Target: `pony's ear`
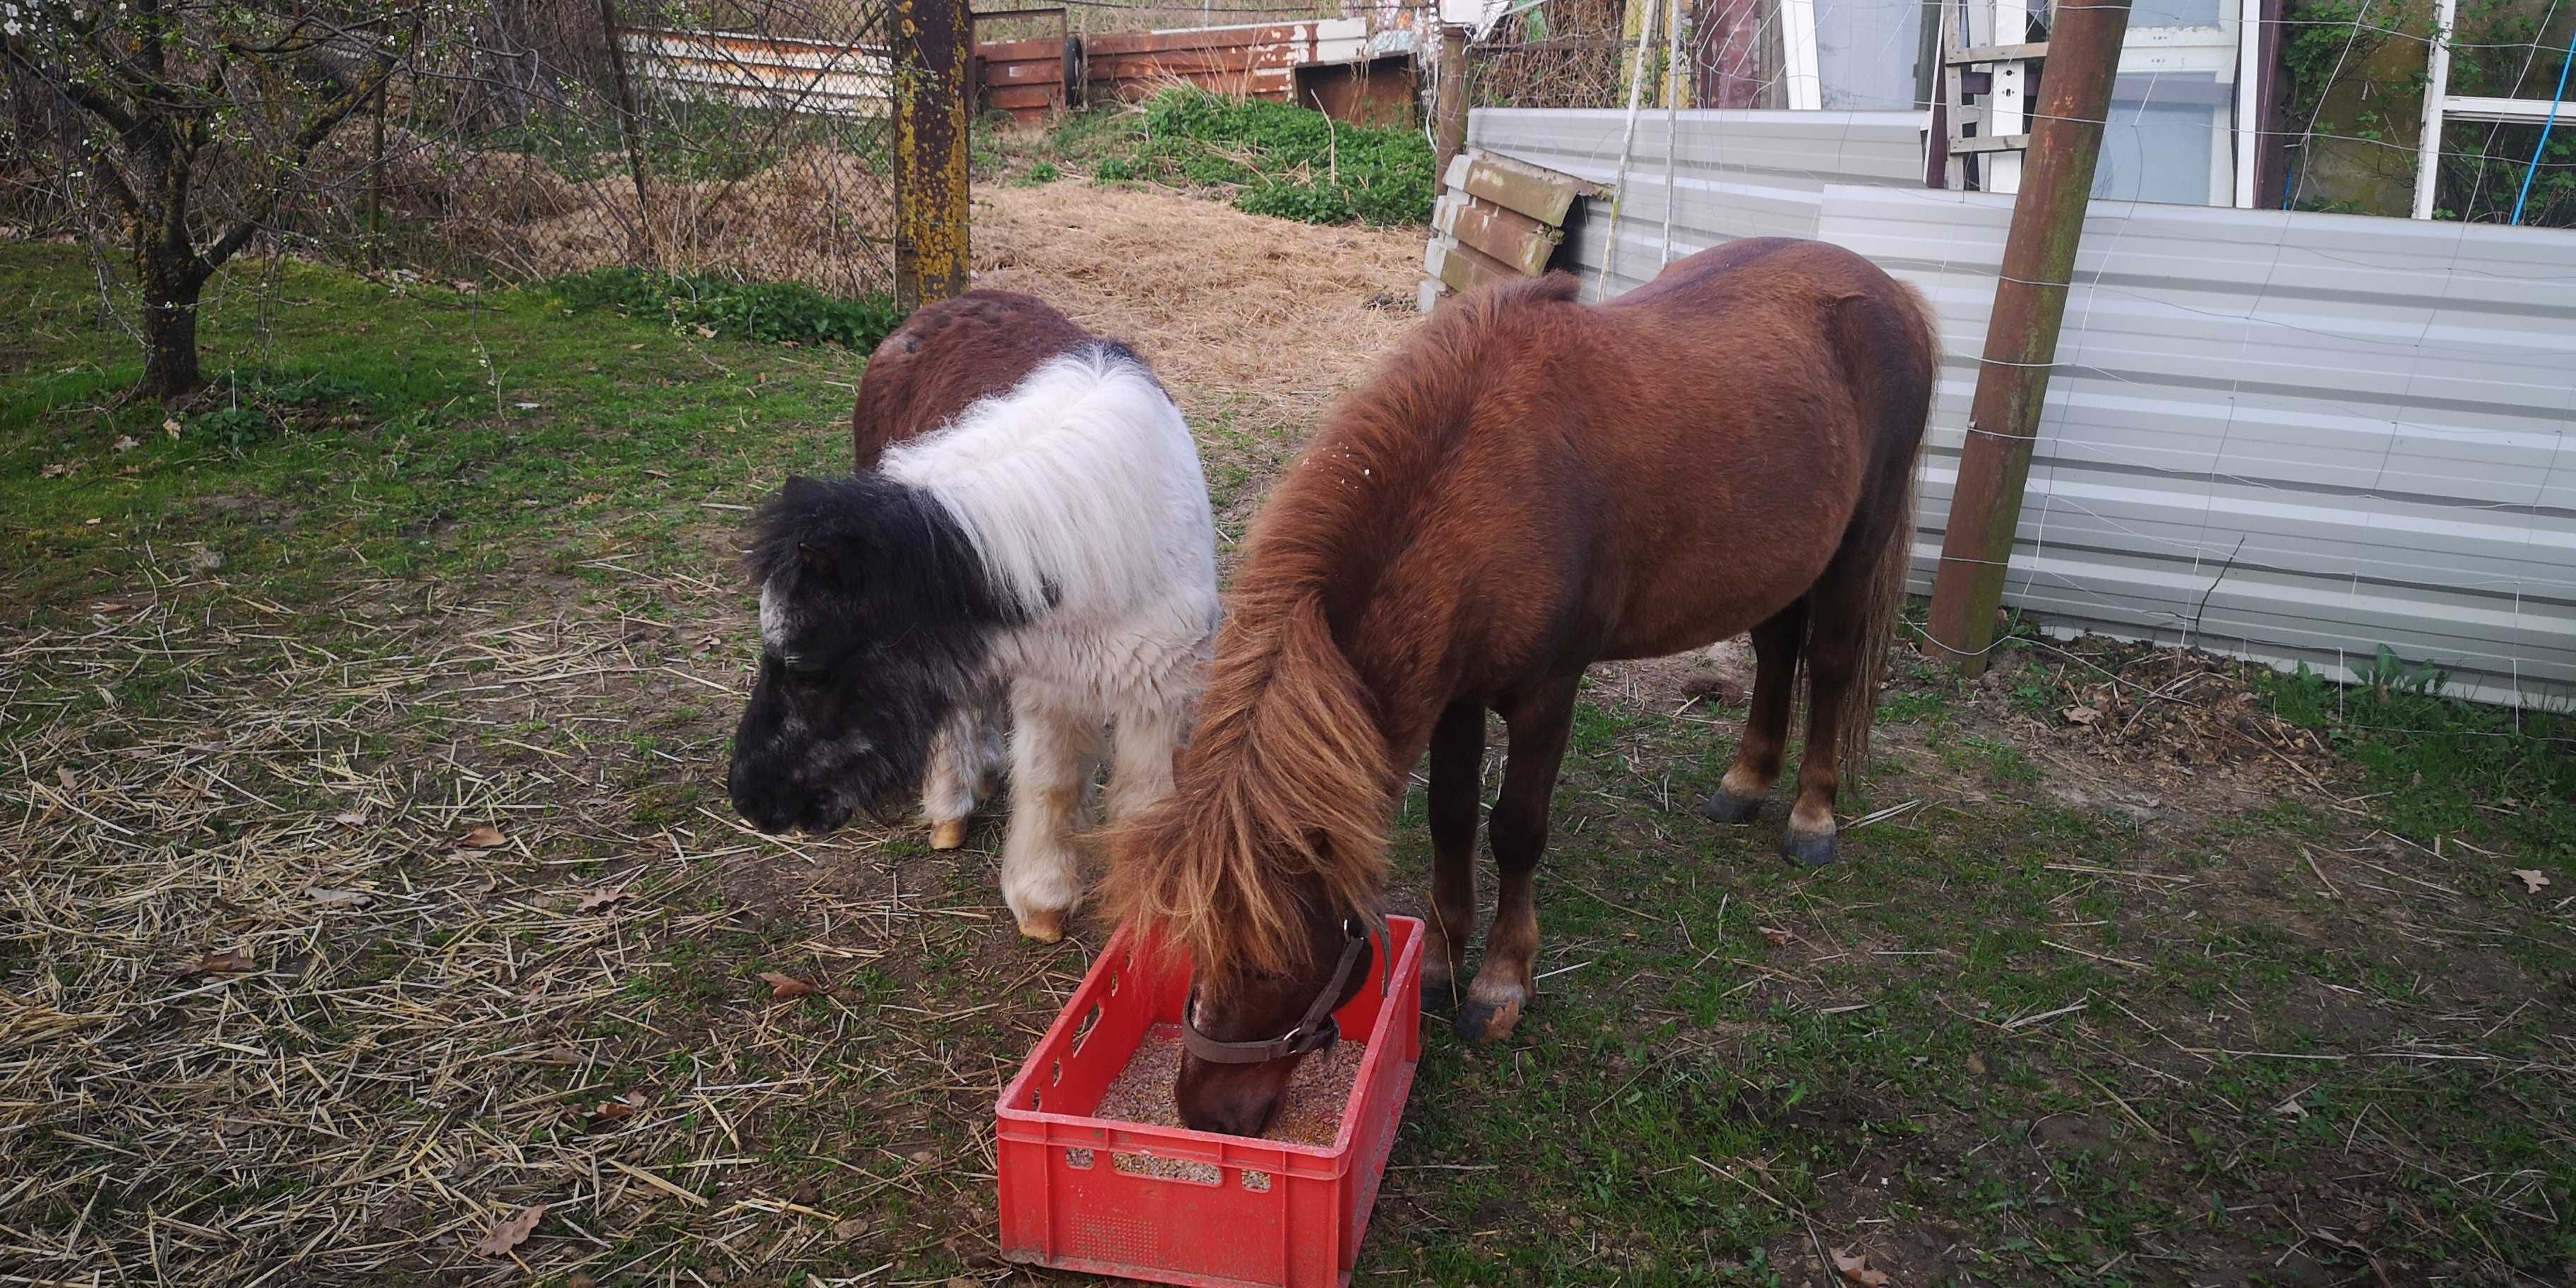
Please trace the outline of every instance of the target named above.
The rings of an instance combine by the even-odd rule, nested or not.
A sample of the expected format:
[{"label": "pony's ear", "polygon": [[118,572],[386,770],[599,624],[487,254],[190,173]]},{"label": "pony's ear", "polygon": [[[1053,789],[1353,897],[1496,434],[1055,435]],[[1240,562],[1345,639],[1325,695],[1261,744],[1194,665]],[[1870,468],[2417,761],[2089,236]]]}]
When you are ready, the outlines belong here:
[{"label": "pony's ear", "polygon": [[807,541],[797,543],[797,556],[806,573],[824,581],[838,581],[839,559],[829,548],[819,543]]}]

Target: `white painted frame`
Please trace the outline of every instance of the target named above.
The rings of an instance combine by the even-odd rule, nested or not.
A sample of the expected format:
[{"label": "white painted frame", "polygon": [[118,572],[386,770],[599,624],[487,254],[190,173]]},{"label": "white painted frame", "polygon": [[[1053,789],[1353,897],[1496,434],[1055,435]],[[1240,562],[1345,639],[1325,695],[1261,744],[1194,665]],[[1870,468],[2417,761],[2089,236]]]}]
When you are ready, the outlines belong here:
[{"label": "white painted frame", "polygon": [[2418,170],[2410,217],[2420,220],[2431,219],[2441,137],[2451,100],[2448,90],[2451,49],[2456,23],[2457,0],[2438,0],[2436,30],[2428,48],[2428,77],[2419,142]]},{"label": "white painted frame", "polygon": [[1821,110],[1821,77],[1814,0],[1780,0],[1779,13],[1782,26],[1783,78],[1787,108],[1794,110]]},{"label": "white painted frame", "polygon": [[2262,13],[2264,0],[2241,0],[2237,30],[2237,63],[2233,149],[2233,206],[2250,210],[2254,204],[2257,167],[2263,131],[2261,85]]},{"label": "white painted frame", "polygon": [[2458,121],[2481,123],[2544,124],[2556,110],[2564,117],[2563,105],[2546,99],[2523,99],[2453,95],[2448,92],[2451,49],[2456,23],[2457,0],[2437,0],[2437,29],[2428,49],[2428,79],[2418,154],[2418,165],[2411,216],[2419,221],[2432,218],[2442,131],[2447,123]]}]

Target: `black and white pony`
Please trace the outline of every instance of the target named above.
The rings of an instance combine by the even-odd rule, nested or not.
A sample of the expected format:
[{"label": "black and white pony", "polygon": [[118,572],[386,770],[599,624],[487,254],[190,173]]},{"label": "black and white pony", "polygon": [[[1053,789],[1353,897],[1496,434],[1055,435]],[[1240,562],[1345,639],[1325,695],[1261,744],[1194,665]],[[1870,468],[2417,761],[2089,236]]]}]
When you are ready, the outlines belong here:
[{"label": "black and white pony", "polygon": [[1218,617],[1212,516],[1188,426],[1142,359],[1124,345],[1095,338],[1035,298],[981,290],[922,310],[877,349],[863,376],[853,423],[859,470],[847,479],[793,478],[757,518],[748,562],[760,585],[760,669],[737,733],[728,786],[737,809],[761,831],[829,830],[918,786],[937,848],[962,844],[965,820],[997,765],[1002,707],[1009,710],[1011,808],[1000,881],[1023,934],[1052,942],[1083,893],[1072,839],[1108,736],[1108,813],[1119,818],[1169,792],[1174,754],[1188,727]]}]

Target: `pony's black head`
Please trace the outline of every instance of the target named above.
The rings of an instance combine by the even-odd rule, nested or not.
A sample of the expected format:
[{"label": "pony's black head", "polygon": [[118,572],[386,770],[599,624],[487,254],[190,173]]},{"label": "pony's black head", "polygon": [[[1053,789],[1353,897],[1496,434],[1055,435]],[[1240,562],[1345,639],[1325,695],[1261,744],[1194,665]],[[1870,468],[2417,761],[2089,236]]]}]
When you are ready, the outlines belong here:
[{"label": "pony's black head", "polygon": [[847,480],[792,479],[757,519],[748,563],[761,588],[762,660],[736,736],[728,787],[737,810],[762,832],[831,830],[862,810],[879,815],[894,798],[919,786],[934,734],[980,676],[995,632],[1021,622],[1019,609],[999,593],[967,533],[934,494],[869,473]]}]

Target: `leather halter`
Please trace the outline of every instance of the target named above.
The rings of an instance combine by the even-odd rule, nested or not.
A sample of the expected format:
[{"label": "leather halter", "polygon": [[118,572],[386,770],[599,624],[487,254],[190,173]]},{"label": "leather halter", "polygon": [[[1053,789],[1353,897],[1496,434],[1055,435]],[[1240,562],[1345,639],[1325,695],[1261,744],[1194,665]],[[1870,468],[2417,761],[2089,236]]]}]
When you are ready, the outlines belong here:
[{"label": "leather halter", "polygon": [[[1196,1027],[1197,987],[1193,984],[1185,1006],[1181,1035],[1185,1050],[1203,1060],[1226,1064],[1257,1064],[1304,1055],[1330,1048],[1340,1039],[1338,1022],[1332,1017],[1350,975],[1373,938],[1386,937],[1390,949],[1392,940],[1354,914],[1343,919],[1346,942],[1332,975],[1295,1026],[1279,1037],[1257,1041],[1220,1041],[1206,1036]],[[1388,989],[1391,964],[1380,972],[1382,993]]]}]

